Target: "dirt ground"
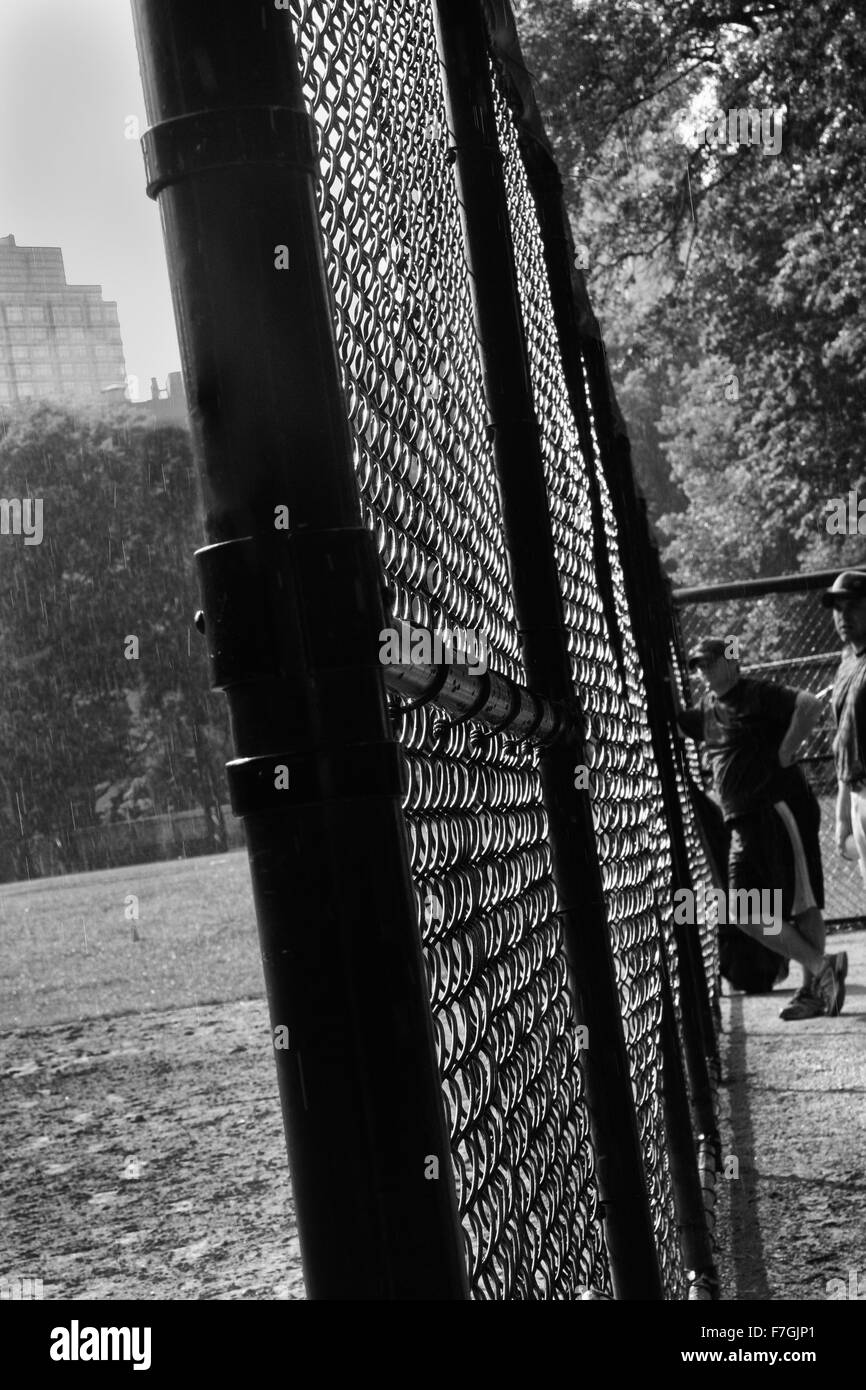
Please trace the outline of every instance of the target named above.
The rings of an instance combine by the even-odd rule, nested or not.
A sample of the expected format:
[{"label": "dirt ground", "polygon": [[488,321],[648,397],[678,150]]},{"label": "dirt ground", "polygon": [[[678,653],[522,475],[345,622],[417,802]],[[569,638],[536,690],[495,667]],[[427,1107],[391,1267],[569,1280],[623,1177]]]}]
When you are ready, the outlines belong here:
[{"label": "dirt ground", "polygon": [[[0,1091],[4,1156],[0,1186],[0,1278],[42,1278],[45,1299],[148,1300],[305,1298],[265,1003],[257,999],[136,1013],[20,1029],[0,1035]],[[736,1159],[736,1176],[719,1179],[717,1208],[723,1299],[740,1301],[827,1300],[835,1279],[866,1286],[866,932],[841,936],[832,944],[849,952],[848,1001],[842,1018],[785,1025],[777,1013],[797,981],[767,997],[727,996],[723,1002],[721,1121],[724,1157]]]},{"label": "dirt ground", "polygon": [[305,1298],[265,1002],[253,1000],[115,1017],[20,1031],[0,1037],[4,1146],[1,1192],[0,1276],[42,1279],[45,1299],[237,1299],[254,1300]]}]

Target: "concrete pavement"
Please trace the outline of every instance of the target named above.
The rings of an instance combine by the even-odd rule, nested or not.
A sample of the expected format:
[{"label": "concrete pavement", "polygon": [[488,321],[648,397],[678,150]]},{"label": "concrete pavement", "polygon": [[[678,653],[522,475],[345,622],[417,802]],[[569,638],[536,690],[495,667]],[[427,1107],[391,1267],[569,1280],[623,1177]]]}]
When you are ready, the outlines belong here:
[{"label": "concrete pavement", "polygon": [[717,1230],[722,1248],[719,1264],[723,1299],[765,1301],[788,1299],[814,1301],[866,1296],[866,931],[831,934],[827,949],[848,951],[847,999],[842,1016],[786,1024],[778,1012],[800,983],[800,968],[793,964],[788,980],[770,995],[750,996],[731,991],[726,981],[722,1005],[720,1120],[723,1162],[717,1185]]}]

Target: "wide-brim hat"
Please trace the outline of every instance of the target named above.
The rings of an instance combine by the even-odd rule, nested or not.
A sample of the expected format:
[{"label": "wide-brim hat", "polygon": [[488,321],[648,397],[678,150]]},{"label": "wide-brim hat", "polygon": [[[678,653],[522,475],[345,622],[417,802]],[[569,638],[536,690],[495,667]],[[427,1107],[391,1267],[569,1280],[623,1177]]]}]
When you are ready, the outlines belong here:
[{"label": "wide-brim hat", "polygon": [[821,598],[822,605],[829,608],[836,607],[840,601],[853,600],[866,597],[866,571],[846,571],[839,574],[831,587],[823,592]]}]

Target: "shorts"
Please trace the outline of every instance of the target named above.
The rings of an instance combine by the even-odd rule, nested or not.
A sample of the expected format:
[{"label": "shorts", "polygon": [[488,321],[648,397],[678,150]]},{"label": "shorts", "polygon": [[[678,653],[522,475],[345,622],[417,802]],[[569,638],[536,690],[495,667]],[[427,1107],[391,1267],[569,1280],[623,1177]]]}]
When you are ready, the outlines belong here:
[{"label": "shorts", "polygon": [[[823,883],[820,874],[820,855],[816,831],[814,848],[818,856],[818,876],[814,870],[814,854],[807,853],[809,835],[807,830],[805,843],[797,822],[786,802],[778,802],[732,819],[728,824],[731,834],[728,864],[728,890],[755,891],[770,894],[769,903],[777,902],[772,895],[778,891],[781,896],[781,916],[788,921],[811,908],[823,906]],[[864,843],[866,843],[866,816],[864,816]]]}]

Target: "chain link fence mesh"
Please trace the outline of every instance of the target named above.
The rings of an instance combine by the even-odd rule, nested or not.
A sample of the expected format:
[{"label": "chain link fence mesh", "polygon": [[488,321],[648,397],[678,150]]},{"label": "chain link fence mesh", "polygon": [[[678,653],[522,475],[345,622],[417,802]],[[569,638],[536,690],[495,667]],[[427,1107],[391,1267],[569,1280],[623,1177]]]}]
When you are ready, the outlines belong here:
[{"label": "chain link fence mesh", "polygon": [[[801,592],[781,590],[753,596],[719,598],[706,591],[706,596],[679,599],[679,616],[686,650],[702,636],[710,635],[736,639],[743,673],[821,695],[832,686],[842,653],[830,611],[821,606],[819,590]],[[821,848],[825,882],[825,918],[829,926],[860,924],[866,915],[866,896],[856,863],[841,858],[836,851],[834,835],[836,782],[832,749],[835,728],[829,699],[822,719],[803,746],[800,760],[821,806]],[[692,698],[697,700],[701,683],[695,679]]]},{"label": "chain link fence mesh", "polygon": [[[461,627],[482,634],[492,667],[525,683],[505,561],[505,548],[490,445],[486,436],[481,377],[431,13],[427,4],[301,4],[295,6],[308,99],[319,127],[322,165],[320,212],[365,521],[374,531],[394,595],[394,616],[427,627]],[[536,757],[532,749],[428,706],[401,715],[398,730],[412,770],[406,815],[469,1277],[475,1298],[573,1298],[582,1286],[610,1290],[576,1029],[569,995]]]},{"label": "chain link fence mesh", "polygon": [[[431,9],[429,1],[292,0],[306,95],[318,127],[321,169],[319,209],[362,506],[392,588],[394,617],[428,628],[457,628],[479,634],[492,669],[526,683],[512,599]],[[483,1299],[573,1299],[587,1287],[611,1293],[577,1031],[570,994],[535,750],[469,721],[454,721],[436,704],[406,710],[395,697],[393,708],[412,774],[405,812],[472,1297]],[[602,484],[606,538],[612,553],[617,616],[626,641],[621,669],[612,646],[595,574],[587,473],[561,367],[537,220],[506,101],[493,65],[498,121],[537,414],[541,431],[575,685],[589,718],[592,803],[638,1123],[666,1297],[685,1297],[661,1094],[661,970],[666,965],[678,1009],[679,974],[670,903],[671,851],[622,576],[613,511]]]},{"label": "chain link fence mesh", "polygon": [[562,369],[539,229],[509,110],[502,93],[496,92],[499,141],[504,154],[512,237],[553,521],[553,531],[574,680],[586,713],[591,734],[587,754],[594,761],[589,780],[610,932],[647,1179],[664,1282],[672,1298],[682,1296],[684,1275],[675,1225],[661,1093],[660,924],[673,980],[677,979],[677,954],[671,926],[670,894],[656,896],[659,885],[670,882],[671,857],[648,725],[642,679],[631,633],[619,558],[616,524],[599,468],[606,536],[611,557],[617,614],[624,639],[625,691],[599,593],[593,557],[593,525],[586,472],[596,463],[583,457]]},{"label": "chain link fence mesh", "polygon": [[[670,743],[674,753],[678,793],[683,810],[683,824],[691,877],[693,885],[712,884],[712,875],[703,838],[690,793],[691,785],[703,786],[703,775],[696,745],[682,738],[672,727],[669,732]],[[699,925],[703,964],[709,999],[715,1011],[719,1009],[720,987],[717,901],[711,896]],[[675,613],[676,640],[670,643],[668,653],[669,665],[681,704],[688,704],[693,694],[684,657],[688,646],[681,622]]]}]

